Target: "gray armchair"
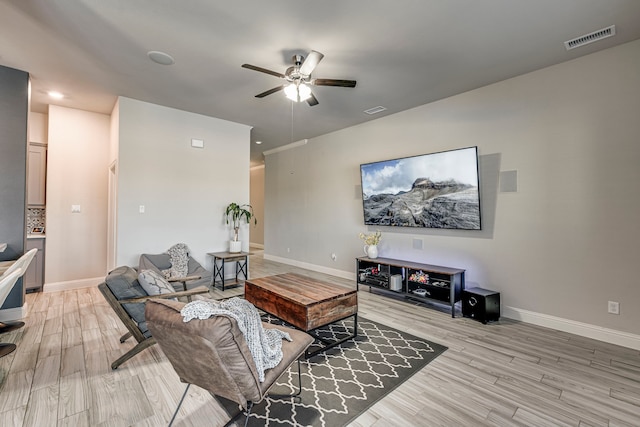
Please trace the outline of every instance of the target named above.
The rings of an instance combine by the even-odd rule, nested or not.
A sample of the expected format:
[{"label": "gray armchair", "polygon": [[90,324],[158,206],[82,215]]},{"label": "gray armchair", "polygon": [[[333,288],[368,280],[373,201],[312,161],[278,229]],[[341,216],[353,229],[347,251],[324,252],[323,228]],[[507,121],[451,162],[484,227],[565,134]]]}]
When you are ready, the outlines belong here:
[{"label": "gray armchair", "polygon": [[[299,359],[314,340],[311,336],[299,330],[287,329],[292,339],[282,343],[283,359],[276,367],[265,371],[265,380],[261,383],[251,352],[237,323],[232,317],[218,316],[203,320],[195,319],[185,323],[180,313],[184,303],[176,301],[160,300],[152,300],[147,303],[145,313],[148,326],[160,347],[183,382],[188,384],[169,425],[171,426],[191,384],[195,384],[217,396],[221,396],[239,404],[242,409],[229,420],[227,427],[245,413],[245,427],[254,404],[262,401],[276,381],[293,363],[298,362],[298,393],[279,397],[296,397],[301,391],[301,379]],[[264,328],[274,328],[271,324],[263,323]]]},{"label": "gray armchair", "polygon": [[187,291],[155,295],[149,295],[139,283],[138,278],[138,272],[129,266],[121,266],[110,272],[105,279],[98,287],[105,299],[128,330],[120,339],[121,344],[132,337],[137,341],[136,345],[111,364],[111,368],[115,370],[122,364],[156,342],[148,328],[144,313],[146,302],[153,299],[188,297],[198,294],[208,294],[208,287],[197,287]]},{"label": "gray armchair", "polygon": [[[189,255],[188,266],[188,272],[187,277],[168,280],[173,284],[177,291],[189,290],[202,285],[210,286],[212,279],[212,273],[205,269],[200,263]],[[140,257],[138,271],[149,269],[162,274],[162,270],[166,270],[171,267],[170,254],[162,253],[164,254],[142,254]]]}]

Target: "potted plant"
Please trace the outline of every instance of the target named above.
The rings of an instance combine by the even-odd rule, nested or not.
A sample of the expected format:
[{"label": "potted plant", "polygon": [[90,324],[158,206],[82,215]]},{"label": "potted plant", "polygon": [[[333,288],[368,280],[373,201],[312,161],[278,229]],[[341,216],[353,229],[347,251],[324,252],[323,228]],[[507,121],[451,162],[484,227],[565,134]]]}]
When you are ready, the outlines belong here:
[{"label": "potted plant", "polygon": [[241,223],[244,220],[248,225],[253,218],[254,225],[257,224],[257,220],[254,215],[252,206],[248,204],[240,205],[234,202],[226,207],[225,213],[226,223],[232,225],[234,232],[234,236],[230,243],[230,247],[229,252],[235,253],[236,252],[241,252],[241,247],[242,243],[239,239],[239,230]]}]

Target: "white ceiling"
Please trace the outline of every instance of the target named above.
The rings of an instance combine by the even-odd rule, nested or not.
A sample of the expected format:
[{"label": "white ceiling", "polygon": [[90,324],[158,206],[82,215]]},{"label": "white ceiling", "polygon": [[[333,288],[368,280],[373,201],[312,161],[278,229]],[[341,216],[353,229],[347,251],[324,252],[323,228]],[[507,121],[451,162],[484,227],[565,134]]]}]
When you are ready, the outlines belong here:
[{"label": "white ceiling", "polygon": [[[0,64],[30,72],[32,79],[32,110],[46,113],[46,104],[54,104],[109,114],[119,95],[254,126],[251,141],[262,140],[262,146],[252,144],[252,165],[262,161],[262,152],[295,141],[310,138],[414,107],[600,50],[640,38],[640,0],[394,0],[236,0],[1,0],[0,5]],[[320,105],[292,104],[281,92],[259,99],[253,96],[282,83],[277,77],[241,68],[244,62],[284,73],[294,53],[305,53],[313,49],[325,54],[313,77],[358,80],[357,88],[313,87]],[[615,24],[617,35],[567,52],[563,41]],[[151,50],[163,51],[175,57],[175,65],[164,66],[153,63],[146,55]],[[47,90],[59,90],[67,96],[59,102],[48,99]],[[362,111],[382,104],[387,110],[371,117]]]}]

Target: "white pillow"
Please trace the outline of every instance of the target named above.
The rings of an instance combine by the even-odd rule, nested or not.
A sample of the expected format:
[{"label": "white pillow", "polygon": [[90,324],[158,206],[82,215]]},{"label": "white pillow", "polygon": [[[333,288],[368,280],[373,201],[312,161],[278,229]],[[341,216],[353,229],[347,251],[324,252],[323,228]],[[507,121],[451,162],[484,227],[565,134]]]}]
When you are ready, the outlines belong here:
[{"label": "white pillow", "polygon": [[161,275],[155,271],[151,270],[143,270],[139,273],[138,280],[143,289],[147,292],[148,295],[156,295],[163,294],[172,293],[176,292],[172,285]]}]

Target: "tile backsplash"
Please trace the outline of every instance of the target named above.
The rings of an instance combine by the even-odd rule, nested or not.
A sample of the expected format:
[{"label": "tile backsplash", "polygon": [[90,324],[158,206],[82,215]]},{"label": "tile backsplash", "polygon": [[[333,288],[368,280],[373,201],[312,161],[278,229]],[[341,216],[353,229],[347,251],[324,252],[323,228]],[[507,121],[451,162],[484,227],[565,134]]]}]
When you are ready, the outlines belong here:
[{"label": "tile backsplash", "polygon": [[45,227],[45,208],[28,208],[27,213],[27,234],[31,234],[31,230],[35,227]]}]

